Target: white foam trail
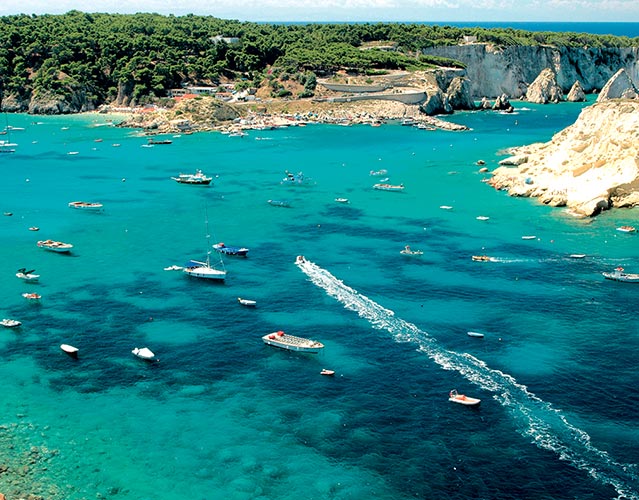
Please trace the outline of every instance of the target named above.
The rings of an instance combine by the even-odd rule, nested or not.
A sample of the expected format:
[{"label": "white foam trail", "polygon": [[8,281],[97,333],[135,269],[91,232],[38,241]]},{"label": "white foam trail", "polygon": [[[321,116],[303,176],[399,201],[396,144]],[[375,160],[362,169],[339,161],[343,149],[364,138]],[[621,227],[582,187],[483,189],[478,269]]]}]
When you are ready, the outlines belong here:
[{"label": "white foam trail", "polygon": [[567,461],[577,468],[585,471],[596,480],[614,487],[619,495],[618,499],[639,500],[637,489],[639,478],[636,464],[622,464],[614,461],[607,452],[598,449],[591,444],[590,435],[569,423],[561,411],[539,398],[508,374],[488,367],[486,363],[467,353],[459,353],[447,350],[439,346],[437,341],[416,326],[396,317],[393,311],[387,309],[343,283],[329,272],[307,260],[298,258],[296,264],[308,277],[311,281],[350,310],[367,320],[376,328],[387,331],[399,342],[413,342],[419,345],[419,349],[445,370],[454,370],[483,389],[494,393],[493,398],[509,410],[515,421],[518,431],[538,447],[555,452],[561,460]]}]

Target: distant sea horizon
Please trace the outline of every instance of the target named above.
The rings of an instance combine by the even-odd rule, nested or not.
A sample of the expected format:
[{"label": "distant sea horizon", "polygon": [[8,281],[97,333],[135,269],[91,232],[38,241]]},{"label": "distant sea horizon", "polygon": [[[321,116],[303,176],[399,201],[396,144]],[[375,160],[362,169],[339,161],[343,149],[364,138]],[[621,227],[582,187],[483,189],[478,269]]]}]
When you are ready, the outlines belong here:
[{"label": "distant sea horizon", "polygon": [[639,37],[639,22],[567,22],[557,21],[535,22],[481,21],[474,22],[444,21],[296,21],[294,22],[264,22],[259,24],[286,24],[290,25],[309,24],[417,24],[474,28],[476,27],[488,29],[497,28],[511,28],[517,30],[540,32],[566,32],[585,33],[599,35],[625,36],[631,38]]}]

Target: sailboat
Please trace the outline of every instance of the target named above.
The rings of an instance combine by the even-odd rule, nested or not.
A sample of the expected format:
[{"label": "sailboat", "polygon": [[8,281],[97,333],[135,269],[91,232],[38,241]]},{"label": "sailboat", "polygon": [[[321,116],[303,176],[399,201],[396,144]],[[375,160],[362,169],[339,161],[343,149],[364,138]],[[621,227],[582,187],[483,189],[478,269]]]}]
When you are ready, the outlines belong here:
[{"label": "sailboat", "polygon": [[183,272],[189,276],[202,279],[222,281],[225,280],[227,272],[225,270],[223,261],[220,253],[220,260],[219,265],[220,269],[211,266],[210,261],[211,250],[209,229],[208,226],[208,214],[206,214],[206,219],[205,223],[206,229],[206,243],[207,253],[205,262],[192,260],[187,263],[183,270]]},{"label": "sailboat", "polygon": [[[8,123],[8,118],[5,112],[6,128],[2,131],[2,135],[6,135],[9,140],[0,140],[0,153],[14,153],[18,144],[11,142],[10,131],[18,129],[17,127],[10,127]],[[0,113],[2,110],[2,96],[0,92]]]}]

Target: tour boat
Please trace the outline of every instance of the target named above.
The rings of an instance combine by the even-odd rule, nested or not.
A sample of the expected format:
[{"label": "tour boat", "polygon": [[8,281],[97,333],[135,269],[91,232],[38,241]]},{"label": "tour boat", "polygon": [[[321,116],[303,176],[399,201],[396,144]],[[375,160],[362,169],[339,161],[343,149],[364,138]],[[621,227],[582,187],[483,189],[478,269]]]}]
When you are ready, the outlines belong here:
[{"label": "tour boat", "polygon": [[301,352],[311,353],[316,354],[325,346],[321,343],[313,340],[286,334],[282,330],[262,336],[262,339],[265,344],[284,349]]},{"label": "tour boat", "polygon": [[5,318],[0,321],[0,325],[4,327],[10,328],[14,328],[20,326],[22,323],[20,321],[12,319]]},{"label": "tour boat", "polygon": [[386,183],[379,183],[373,185],[373,188],[379,190],[400,192],[404,190],[404,184],[394,185]]},{"label": "tour boat", "polygon": [[228,255],[241,256],[246,257],[249,250],[248,248],[235,246],[229,246],[222,242],[216,244],[212,247],[219,252]]},{"label": "tour boat", "polygon": [[198,185],[208,185],[212,182],[212,177],[208,177],[199,169],[193,174],[184,174],[180,173],[177,177],[170,177],[174,180],[179,183],[185,184]]},{"label": "tour boat", "polygon": [[631,273],[625,273],[623,267],[618,267],[612,272],[604,272],[602,273],[605,278],[611,280],[624,282],[639,283],[639,274]]},{"label": "tour boat", "polygon": [[634,226],[625,225],[617,228],[617,231],[629,233],[634,232],[638,231],[637,230]]},{"label": "tour boat", "polygon": [[132,352],[135,356],[145,361],[153,362],[160,361],[156,358],[154,353],[147,347],[139,348],[135,347]]},{"label": "tour boat", "polygon": [[22,268],[17,271],[16,276],[18,278],[28,282],[37,282],[39,279],[40,275],[32,273],[36,270],[26,270],[26,268]]},{"label": "tour boat", "polygon": [[247,307],[255,307],[256,305],[256,301],[254,300],[239,298],[238,296],[238,299],[237,299],[239,303],[240,304]]},{"label": "tour boat", "polygon": [[457,392],[458,391],[454,389],[449,392],[449,401],[457,403],[468,406],[477,406],[480,404],[481,400],[464,395]]},{"label": "tour boat", "polygon": [[68,203],[69,208],[88,210],[99,211],[103,209],[103,204],[96,202],[74,201]]},{"label": "tour boat", "polygon": [[77,359],[78,355],[79,349],[73,346],[66,344],[60,344],[60,349],[72,358]]},{"label": "tour boat", "polygon": [[47,240],[42,240],[37,242],[37,246],[44,249],[60,253],[66,253],[70,252],[74,245],[68,243],[64,243],[59,241]]},{"label": "tour boat", "polygon": [[411,255],[418,256],[423,255],[424,252],[420,250],[411,250],[410,246],[406,245],[404,249],[400,251],[401,254],[406,255]]}]

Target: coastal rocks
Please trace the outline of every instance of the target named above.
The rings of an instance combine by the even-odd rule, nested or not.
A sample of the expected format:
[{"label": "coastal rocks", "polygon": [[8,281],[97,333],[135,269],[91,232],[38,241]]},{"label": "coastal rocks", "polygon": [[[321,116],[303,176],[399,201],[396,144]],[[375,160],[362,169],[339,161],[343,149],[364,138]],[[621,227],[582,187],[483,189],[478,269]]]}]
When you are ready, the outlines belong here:
[{"label": "coastal rocks", "polygon": [[28,114],[39,114],[48,115],[69,114],[94,110],[95,108],[92,100],[88,98],[86,92],[81,89],[76,91],[69,91],[67,95],[58,95],[51,92],[34,93],[28,105]]},{"label": "coastal rocks", "polygon": [[566,100],[570,102],[584,102],[586,99],[586,95],[582,86],[579,81],[575,81],[573,85],[567,95]]},{"label": "coastal rocks", "polygon": [[551,68],[545,68],[537,77],[528,88],[526,95],[526,100],[536,103],[542,104],[546,104],[549,102],[558,102],[563,100],[563,93],[562,88],[558,85],[555,73]]},{"label": "coastal rocks", "polygon": [[[526,157],[527,161],[519,163],[517,167],[501,166],[494,170],[488,183],[499,189],[508,190],[510,195],[536,197],[542,202],[554,206],[566,206],[577,215],[593,216],[612,207],[633,207],[639,205],[639,143],[636,132],[639,128],[639,100],[608,100],[584,109],[575,123],[555,135],[550,142],[534,144],[509,151],[516,158]],[[518,162],[511,159],[510,164]]]},{"label": "coastal rocks", "polygon": [[493,110],[512,112],[513,108],[509,101],[508,97],[505,93],[496,98],[495,102],[492,107]]},{"label": "coastal rocks", "polygon": [[426,90],[426,100],[419,107],[420,111],[428,115],[445,114],[449,114],[453,112],[453,108],[449,102],[446,94],[438,87],[432,86]]},{"label": "coastal rocks", "polygon": [[470,83],[467,78],[461,77],[454,77],[446,91],[446,95],[449,103],[454,110],[473,110],[476,108],[470,92]]},{"label": "coastal rocks", "polygon": [[604,85],[596,101],[599,102],[610,99],[616,99],[620,98],[633,99],[637,98],[639,92],[631,79],[625,69],[622,68]]}]

